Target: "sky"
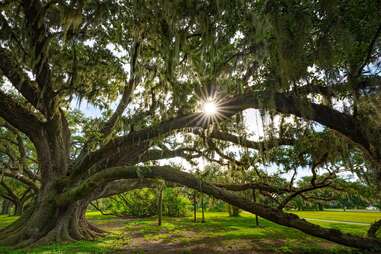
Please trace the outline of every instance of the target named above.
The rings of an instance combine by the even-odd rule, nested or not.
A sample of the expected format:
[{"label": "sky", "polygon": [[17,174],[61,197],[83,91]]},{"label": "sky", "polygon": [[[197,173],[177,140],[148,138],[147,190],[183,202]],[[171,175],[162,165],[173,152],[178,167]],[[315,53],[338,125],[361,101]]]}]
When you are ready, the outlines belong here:
[{"label": "sky", "polygon": [[[244,122],[247,133],[250,135],[250,139],[256,141],[263,137],[264,133],[262,125],[262,119],[260,115],[260,111],[255,109],[248,109],[244,111],[243,110]],[[101,110],[87,102],[86,100],[82,100],[80,104],[76,99],[73,99],[71,103],[71,109],[75,109],[79,110],[87,117],[93,118],[100,117],[101,113]],[[182,165],[183,168],[188,171],[194,170],[194,166],[193,166],[186,160],[182,158],[176,157],[176,158],[161,160],[160,159],[159,164],[163,165],[168,163],[168,162]],[[298,171],[297,179],[307,176],[311,175],[309,168],[299,168]],[[278,169],[276,165],[273,164],[262,168],[267,171],[267,173],[271,174],[275,173]],[[196,160],[198,164],[198,168],[202,170],[208,163],[207,159],[201,158]],[[283,175],[286,179],[290,180],[292,176],[292,172]],[[114,108],[117,106],[117,102],[114,103]]]}]

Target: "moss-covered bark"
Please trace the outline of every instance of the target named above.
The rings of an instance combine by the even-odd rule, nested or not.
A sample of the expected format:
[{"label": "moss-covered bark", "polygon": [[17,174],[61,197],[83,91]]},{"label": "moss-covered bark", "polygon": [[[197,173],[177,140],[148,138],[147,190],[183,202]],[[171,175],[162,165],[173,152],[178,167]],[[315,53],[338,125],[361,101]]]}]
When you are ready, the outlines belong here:
[{"label": "moss-covered bark", "polygon": [[104,232],[88,222],[85,217],[85,213],[88,203],[88,201],[83,200],[74,202],[68,205],[61,207],[56,206],[51,197],[39,197],[41,200],[21,216],[17,221],[6,228],[0,231],[0,244],[18,247],[23,247],[54,242],[66,242],[76,240],[91,240],[99,236]]},{"label": "moss-covered bark", "polygon": [[335,229],[328,229],[312,223],[300,218],[296,215],[283,212],[282,210],[276,209],[260,204],[255,203],[243,198],[238,195],[231,192],[207,183],[188,173],[179,171],[169,166],[158,166],[141,168],[136,166],[118,167],[107,169],[91,177],[86,181],[80,185],[57,197],[57,202],[63,205],[70,201],[72,197],[80,198],[87,195],[98,185],[102,185],[103,183],[114,179],[145,178],[160,178],[170,182],[177,183],[197,190],[222,200],[230,204],[239,208],[258,215],[262,217],[278,224],[297,229],[307,234],[348,246],[361,249],[381,251],[381,241],[373,238],[360,237],[345,233]]},{"label": "moss-covered bark", "polygon": [[381,227],[381,220],[377,220],[379,221],[374,222],[370,227],[367,233],[368,237],[375,238],[376,238],[377,232]]}]

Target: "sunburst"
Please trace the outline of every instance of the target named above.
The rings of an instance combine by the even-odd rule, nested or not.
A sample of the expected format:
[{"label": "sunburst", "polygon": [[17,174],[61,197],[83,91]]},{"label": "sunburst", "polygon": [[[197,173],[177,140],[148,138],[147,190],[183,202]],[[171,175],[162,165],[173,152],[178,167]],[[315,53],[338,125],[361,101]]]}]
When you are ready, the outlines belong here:
[{"label": "sunburst", "polygon": [[203,113],[207,115],[208,116],[212,116],[218,113],[218,107],[216,103],[212,98],[208,98],[202,105],[202,109]]},{"label": "sunburst", "polygon": [[197,121],[201,122],[202,125],[208,125],[212,123],[217,123],[222,120],[225,116],[226,110],[224,104],[226,104],[226,98],[215,88],[210,88],[208,89],[204,89],[197,95],[199,103],[198,102],[198,107],[197,112],[201,113],[198,118]]}]

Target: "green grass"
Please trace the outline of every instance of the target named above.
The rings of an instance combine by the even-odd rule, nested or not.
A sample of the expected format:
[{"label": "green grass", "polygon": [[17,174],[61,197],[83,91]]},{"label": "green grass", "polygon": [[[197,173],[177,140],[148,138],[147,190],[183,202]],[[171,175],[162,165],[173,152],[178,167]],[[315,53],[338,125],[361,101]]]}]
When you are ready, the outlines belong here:
[{"label": "green grass", "polygon": [[343,221],[355,222],[364,223],[372,223],[377,220],[381,219],[381,212],[356,212],[352,211],[348,212],[338,211],[291,211],[291,212],[296,214],[301,217],[305,218],[318,219],[330,220]]},{"label": "green grass", "polygon": [[15,221],[18,217],[16,216],[0,215],[0,228],[6,227],[8,225]]},{"label": "green grass", "polygon": [[[248,213],[242,213],[240,217],[228,217],[227,213],[206,213],[206,223],[193,223],[191,217],[179,218],[164,218],[162,227],[158,227],[155,218],[133,219],[123,219],[112,216],[103,216],[96,212],[88,212],[87,217],[93,222],[109,232],[107,236],[94,241],[81,241],[73,243],[48,245],[26,250],[13,250],[6,248],[0,248],[0,253],[9,254],[34,253],[38,254],[59,253],[114,253],[122,249],[124,253],[146,253],[143,249],[148,247],[147,253],[167,253],[159,250],[169,246],[181,253],[220,253],[234,253],[240,251],[240,253],[306,253],[314,254],[323,253],[331,254],[359,253],[348,248],[306,235],[296,230],[280,226],[263,219],[260,220],[261,227],[255,227],[255,217]],[[322,219],[372,223],[373,220],[381,217],[381,213],[360,213],[356,214],[344,212],[296,212],[299,216]],[[326,227],[341,229],[345,232],[361,235],[365,234],[368,226],[312,221]],[[0,227],[3,227],[15,220],[16,217],[0,216]],[[151,247],[153,252],[149,252]]]}]

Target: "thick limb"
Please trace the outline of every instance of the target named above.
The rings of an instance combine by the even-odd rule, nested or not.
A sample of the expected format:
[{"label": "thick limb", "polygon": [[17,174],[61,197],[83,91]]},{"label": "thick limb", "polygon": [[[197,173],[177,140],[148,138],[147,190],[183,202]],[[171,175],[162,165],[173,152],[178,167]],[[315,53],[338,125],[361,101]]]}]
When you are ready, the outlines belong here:
[{"label": "thick limb", "polygon": [[343,233],[337,230],[324,228],[300,218],[296,215],[284,212],[280,210],[271,208],[261,204],[257,204],[243,198],[231,192],[207,183],[188,173],[180,171],[169,166],[140,167],[136,166],[109,168],[94,175],[79,185],[57,197],[57,202],[62,205],[73,199],[81,199],[83,195],[86,195],[100,184],[117,179],[126,178],[124,179],[143,178],[160,178],[168,181],[177,183],[203,192],[216,198],[223,200],[228,203],[235,206],[258,215],[264,218],[284,226],[295,228],[305,233],[334,242],[348,246],[362,249],[373,250],[381,250],[381,241],[376,239],[360,237],[349,234]]},{"label": "thick limb", "polygon": [[370,227],[367,233],[368,237],[372,238],[376,238],[377,231],[380,229],[381,225],[381,220],[377,220],[379,221],[374,222]]}]

